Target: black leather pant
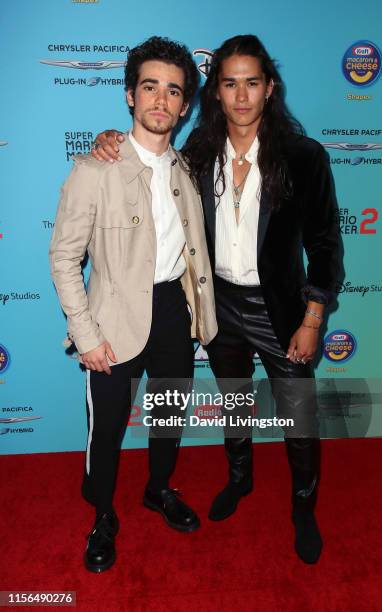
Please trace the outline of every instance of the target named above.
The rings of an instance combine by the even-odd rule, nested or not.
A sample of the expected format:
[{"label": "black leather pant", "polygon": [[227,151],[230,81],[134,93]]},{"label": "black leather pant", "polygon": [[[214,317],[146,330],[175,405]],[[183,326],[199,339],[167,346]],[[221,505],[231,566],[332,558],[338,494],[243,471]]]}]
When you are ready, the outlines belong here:
[{"label": "black leather pant", "polygon": [[[294,364],[288,359],[274,333],[260,287],[247,287],[234,285],[216,277],[215,282],[215,294],[218,325],[218,335],[207,347],[211,368],[216,378],[221,393],[240,391],[244,392],[252,388],[252,376],[254,372],[253,353],[257,352],[269,377],[274,398],[278,418],[293,418],[295,427],[284,430],[287,454],[292,476],[292,498],[296,504],[300,498],[306,503],[314,504],[319,471],[319,448],[316,395],[312,367],[308,364]],[[225,447],[229,465],[229,479],[235,482],[252,481],[252,433],[250,429],[241,437],[232,437],[229,431],[225,431]],[[251,409],[243,407],[241,411],[249,414]]]}]

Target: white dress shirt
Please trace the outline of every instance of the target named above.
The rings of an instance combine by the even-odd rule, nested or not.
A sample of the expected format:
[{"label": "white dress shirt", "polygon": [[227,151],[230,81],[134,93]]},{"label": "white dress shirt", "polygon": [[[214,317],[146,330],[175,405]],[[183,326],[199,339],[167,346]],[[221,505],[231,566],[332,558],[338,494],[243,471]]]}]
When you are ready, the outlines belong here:
[{"label": "white dress shirt", "polygon": [[169,149],[159,156],[141,146],[130,131],[129,138],[143,164],[152,168],[153,172],[150,186],[152,197],[152,213],[155,227],[157,248],[154,284],[177,279],[183,274],[186,268],[186,263],[182,253],[185,243],[185,237],[179,214],[173,199],[170,187],[171,169],[171,158]]},{"label": "white dress shirt", "polygon": [[[223,169],[226,186],[225,190],[219,201],[219,197],[215,196],[216,212],[216,241],[215,246],[216,274],[223,279],[235,284],[252,286],[260,284],[257,267],[257,236],[260,201],[260,191],[261,179],[257,161],[257,156],[259,143],[257,136],[245,156],[245,158],[251,165],[244,187],[240,202],[240,209],[239,224],[236,220],[233,195],[233,174],[232,161],[236,158],[236,153],[228,137],[226,147],[227,161]],[[215,182],[218,174],[218,160],[215,164]],[[219,182],[216,188],[219,194]]]}]

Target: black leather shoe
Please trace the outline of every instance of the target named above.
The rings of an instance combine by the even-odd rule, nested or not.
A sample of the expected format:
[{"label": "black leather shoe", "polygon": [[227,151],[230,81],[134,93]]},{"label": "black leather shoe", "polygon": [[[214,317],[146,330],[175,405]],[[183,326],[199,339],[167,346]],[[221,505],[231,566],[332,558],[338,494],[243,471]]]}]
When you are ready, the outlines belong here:
[{"label": "black leather shoe", "polygon": [[209,520],[217,521],[226,519],[234,513],[240,500],[243,496],[248,495],[253,489],[252,481],[244,481],[240,483],[230,482],[226,486],[215,498],[212,503],[208,516]]},{"label": "black leather shoe", "polygon": [[308,564],[313,564],[317,562],[321,553],[323,544],[319,530],[312,510],[294,510],[291,517],[295,527],[295,549],[301,560]]},{"label": "black leather shoe", "polygon": [[110,568],[115,562],[116,556],[114,540],[119,528],[119,522],[115,513],[110,514],[104,514],[101,518],[96,521],[92,530],[87,537],[88,539],[88,544],[86,549],[84,558],[85,566],[88,570],[97,573],[102,572]]},{"label": "black leather shoe", "polygon": [[195,512],[178,498],[180,492],[176,489],[164,489],[157,493],[153,492],[147,487],[144,494],[143,502],[144,506],[161,514],[168,525],[177,530],[185,532],[191,532],[199,528],[200,522]]}]

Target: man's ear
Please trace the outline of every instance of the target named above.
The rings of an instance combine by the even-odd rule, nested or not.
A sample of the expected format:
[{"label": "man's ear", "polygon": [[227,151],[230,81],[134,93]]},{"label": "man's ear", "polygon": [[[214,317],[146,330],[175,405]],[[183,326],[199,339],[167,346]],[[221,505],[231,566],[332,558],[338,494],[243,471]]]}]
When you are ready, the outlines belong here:
[{"label": "man's ear", "polygon": [[126,94],[126,99],[129,106],[130,107],[134,107],[135,103],[134,98],[134,90],[129,88]]},{"label": "man's ear", "polygon": [[188,103],[183,103],[182,109],[179,115],[181,117],[182,117],[186,114],[189,107],[189,103],[187,102]]}]

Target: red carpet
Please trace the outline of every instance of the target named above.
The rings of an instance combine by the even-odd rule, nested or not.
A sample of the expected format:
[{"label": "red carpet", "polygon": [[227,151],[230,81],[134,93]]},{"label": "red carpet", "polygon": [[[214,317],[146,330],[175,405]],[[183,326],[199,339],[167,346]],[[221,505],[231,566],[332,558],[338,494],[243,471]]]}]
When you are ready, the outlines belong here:
[{"label": "red carpet", "polygon": [[192,534],[177,533],[166,526],[161,517],[143,508],[141,498],[147,473],[145,451],[123,451],[115,506],[122,522],[117,542],[117,563],[110,571],[95,576],[83,569],[82,558],[86,534],[92,525],[93,511],[79,496],[83,459],[83,453],[4,456],[0,460],[2,482],[1,559],[0,590],[39,590],[76,591],[78,610],[155,611],[273,611],[380,612],[382,608],[382,463],[382,441],[378,439],[329,441],[323,442],[322,463],[322,481],[317,514],[326,545],[317,566],[306,566],[294,555],[289,503],[289,475],[283,445],[279,443],[255,445],[255,493],[243,499],[235,516],[220,523],[209,522],[207,515],[211,499],[225,481],[226,467],[222,447],[182,448],[174,484],[186,493],[185,500],[197,510],[202,522],[202,528]]}]

